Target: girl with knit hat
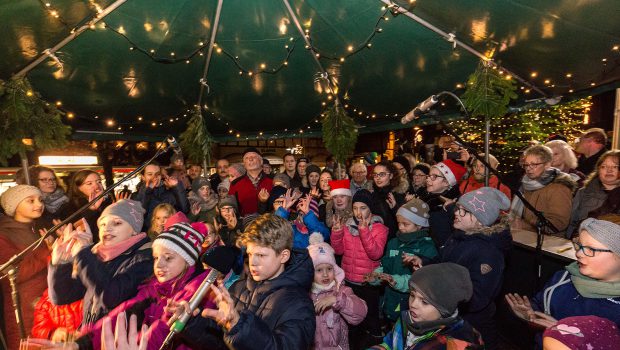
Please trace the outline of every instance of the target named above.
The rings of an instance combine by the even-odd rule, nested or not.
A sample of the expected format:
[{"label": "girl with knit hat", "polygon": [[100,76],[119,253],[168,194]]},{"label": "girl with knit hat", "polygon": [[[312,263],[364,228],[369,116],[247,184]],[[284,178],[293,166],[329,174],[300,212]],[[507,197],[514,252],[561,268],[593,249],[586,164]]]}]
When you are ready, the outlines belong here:
[{"label": "girl with knit hat", "polygon": [[564,318],[546,329],[543,335],[543,350],[616,350],[620,345],[620,331],[617,325],[607,319],[596,316],[576,316]]},{"label": "girl with knit hat", "polygon": [[[526,297],[522,297],[517,294],[507,294],[506,299],[516,316],[528,321],[541,324],[546,327],[548,322],[572,316],[585,315],[593,315],[608,319],[620,327],[620,234],[620,215],[609,215],[597,219],[589,218],[581,223],[579,237],[574,242],[577,260],[566,267],[564,271],[557,271],[541,291],[537,293],[531,301]],[[540,347],[540,336],[537,341]],[[546,316],[539,314],[543,312]]]},{"label": "girl with knit hat", "polygon": [[440,350],[476,350],[485,348],[478,332],[459,315],[458,305],[470,299],[473,293],[471,280],[467,269],[457,264],[451,263],[441,263],[423,267],[413,273],[408,283],[409,289],[408,310],[400,311],[400,317],[391,332],[387,334],[380,345],[373,346],[372,349],[383,350],[423,350],[427,349]]},{"label": "girl with knit hat", "polygon": [[217,216],[216,207],[219,201],[219,196],[212,190],[210,181],[204,177],[198,177],[193,180],[191,187],[192,191],[190,192],[188,197],[190,205],[190,212],[187,217],[193,222],[199,221],[201,222],[212,223],[216,216]]},{"label": "girl with knit hat", "polygon": [[353,327],[350,339],[354,348],[376,344],[381,340],[381,331],[379,321],[379,300],[381,291],[379,287],[366,284],[364,277],[380,265],[380,260],[383,255],[388,235],[388,229],[382,222],[381,217],[372,214],[372,196],[369,191],[362,189],[357,191],[352,200],[353,204],[353,216],[344,223],[338,216],[334,217],[331,235],[331,244],[336,254],[343,255],[342,262],[342,267],[345,272],[345,278],[347,285],[351,287],[356,294],[367,302],[368,308],[368,313],[364,321],[358,327]]},{"label": "girl with knit hat", "polygon": [[399,317],[401,306],[405,304],[409,296],[408,281],[413,271],[410,265],[403,263],[403,259],[411,254],[420,257],[425,264],[437,257],[437,251],[432,240],[429,236],[428,227],[429,209],[427,204],[420,199],[414,198],[399,208],[396,216],[399,228],[395,238],[388,241],[384,255],[381,260],[381,266],[377,267],[368,277],[368,281],[374,284],[382,282],[387,283],[383,301],[383,311],[388,320],[392,323]]},{"label": "girl with knit hat", "polygon": [[84,227],[84,231],[73,229],[71,224],[67,225],[62,235],[55,242],[48,271],[49,296],[54,304],[63,305],[82,299],[84,312],[83,325],[88,325],[94,323],[123,301],[135,296],[138,285],[152,274],[152,256],[150,240],[145,233],[140,233],[143,223],[145,211],[138,201],[123,199],[107,207],[97,221],[98,225],[100,242],[92,246],[92,234],[87,223]]},{"label": "girl with knit hat", "polygon": [[[0,198],[0,203],[7,216],[0,217],[0,261],[4,263],[40,238],[39,234],[34,230],[34,222],[44,213],[44,205],[42,199],[42,194],[37,187],[26,185],[17,185],[4,192]],[[48,247],[44,244],[25,255],[18,266],[17,290],[21,300],[21,313],[25,331],[29,331],[33,325],[34,304],[32,301],[40,297],[46,288],[46,270],[49,253]],[[20,336],[16,321],[8,278],[4,278],[1,285],[3,304],[3,318],[6,331],[5,335],[7,343],[9,349],[18,349]]]},{"label": "girl with knit hat", "polygon": [[314,265],[315,273],[310,296],[314,303],[316,314],[316,325],[314,350],[331,349],[340,349],[345,350],[349,349],[348,324],[357,325],[363,320],[367,312],[367,307],[365,302],[354,294],[351,288],[344,284],[344,271],[336,264],[333,247],[323,241],[323,237],[318,233],[313,233],[310,238],[310,244],[307,248]]}]

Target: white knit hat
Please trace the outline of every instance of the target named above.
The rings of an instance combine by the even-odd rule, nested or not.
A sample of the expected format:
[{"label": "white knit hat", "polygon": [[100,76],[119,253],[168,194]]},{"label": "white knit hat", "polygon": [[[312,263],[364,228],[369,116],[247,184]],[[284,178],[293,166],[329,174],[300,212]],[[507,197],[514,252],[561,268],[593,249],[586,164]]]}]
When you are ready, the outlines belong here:
[{"label": "white knit hat", "polygon": [[11,217],[15,215],[15,212],[19,204],[26,198],[34,195],[38,196],[42,196],[41,191],[37,187],[28,185],[18,185],[10,188],[4,192],[0,198],[0,203],[6,214]]}]

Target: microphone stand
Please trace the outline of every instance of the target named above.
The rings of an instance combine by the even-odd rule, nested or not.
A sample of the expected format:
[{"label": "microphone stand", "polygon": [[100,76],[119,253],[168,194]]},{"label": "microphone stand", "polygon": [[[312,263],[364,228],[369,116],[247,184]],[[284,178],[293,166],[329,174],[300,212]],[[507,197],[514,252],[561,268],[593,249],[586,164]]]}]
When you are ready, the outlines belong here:
[{"label": "microphone stand", "polygon": [[164,148],[160,147],[157,151],[155,155],[118,181],[106,189],[91,201],[80,208],[68,217],[48,230],[46,234],[17,254],[13,256],[6,262],[0,266],[0,273],[6,273],[8,275],[11,288],[11,293],[13,305],[15,312],[16,322],[19,329],[21,338],[26,338],[26,333],[23,322],[23,317],[21,313],[21,308],[17,286],[16,282],[19,263],[23,260],[24,256],[38,248],[43,243],[46,238],[50,236],[63,226],[74,221],[77,217],[91,206],[102,198],[106,196],[122,183],[134,176],[151,163],[158,157],[168,151],[172,147],[169,145]]},{"label": "microphone stand", "polygon": [[[443,129],[446,133],[454,137],[456,141],[460,143],[464,148],[468,150],[470,154],[486,167],[487,171],[496,176],[500,182],[508,186],[512,192],[523,202],[524,207],[531,211],[537,217],[536,226],[536,232],[537,236],[535,252],[535,264],[537,267],[537,287],[540,287],[542,272],[542,248],[544,237],[543,228],[548,228],[554,233],[560,232],[544,215],[541,211],[537,210],[523,195],[518,188],[513,188],[504,180],[502,175],[487,162],[488,152],[486,152],[485,157],[481,157],[478,150],[473,146],[466,142],[450,127],[439,118],[434,115],[430,117],[437,122]],[[443,91],[435,95],[439,98],[440,96],[447,95],[455,99],[463,109],[465,116],[469,118],[469,115],[461,99],[453,93],[448,91]]]}]

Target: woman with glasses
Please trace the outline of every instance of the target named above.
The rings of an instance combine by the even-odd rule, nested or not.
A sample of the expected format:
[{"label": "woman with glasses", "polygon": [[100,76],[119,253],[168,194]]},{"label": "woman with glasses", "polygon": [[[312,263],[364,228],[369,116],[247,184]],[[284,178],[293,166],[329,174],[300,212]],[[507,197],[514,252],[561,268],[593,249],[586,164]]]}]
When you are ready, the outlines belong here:
[{"label": "woman with glasses", "polygon": [[388,161],[382,161],[373,168],[372,176],[373,178],[373,188],[372,195],[373,213],[381,217],[389,230],[389,234],[388,239],[394,238],[398,229],[396,217],[396,211],[401,205],[405,203],[405,198],[404,194],[394,192],[394,188],[398,186],[399,180],[398,171],[392,162]]},{"label": "woman with glasses", "polygon": [[601,207],[607,198],[609,193],[620,186],[620,174],[619,170],[620,160],[620,150],[611,150],[603,154],[598,160],[594,170],[585,182],[584,187],[578,190],[573,200],[570,223],[566,231],[566,237],[569,238],[574,235],[580,221],[588,217],[589,213]]},{"label": "woman with glasses", "polygon": [[[522,166],[526,172],[522,179],[520,190],[527,201],[533,205],[535,209],[543,213],[546,219],[559,231],[555,233],[550,227],[544,227],[543,232],[548,234],[563,235],[569,223],[574,190],[577,183],[567,174],[551,166],[553,157],[551,149],[542,145],[536,145],[525,150]],[[514,218],[512,228],[536,231],[537,217],[534,213],[526,208],[519,197],[514,197],[511,207],[511,212]]]},{"label": "woman with glasses", "polygon": [[[563,270],[556,272],[552,278],[548,281],[543,290],[539,291],[531,301],[526,297],[522,297],[517,294],[507,294],[506,299],[515,315],[525,320],[547,327],[555,324],[557,320],[572,316],[585,315],[593,315],[606,318],[620,326],[620,215],[606,215],[599,219],[589,218],[582,222],[578,238],[574,242],[577,261],[570,264]],[[540,347],[540,336],[536,339]]]},{"label": "woman with glasses", "polygon": [[46,212],[52,214],[56,213],[63,204],[67,203],[69,199],[62,187],[58,186],[58,180],[54,171],[48,167],[40,166],[31,166],[28,171],[31,181],[34,186],[38,187],[42,194]]},{"label": "woman with glasses", "polygon": [[424,200],[428,194],[426,187],[427,177],[430,171],[430,166],[425,163],[418,163],[413,167],[412,172],[412,177],[411,188],[409,194]]}]

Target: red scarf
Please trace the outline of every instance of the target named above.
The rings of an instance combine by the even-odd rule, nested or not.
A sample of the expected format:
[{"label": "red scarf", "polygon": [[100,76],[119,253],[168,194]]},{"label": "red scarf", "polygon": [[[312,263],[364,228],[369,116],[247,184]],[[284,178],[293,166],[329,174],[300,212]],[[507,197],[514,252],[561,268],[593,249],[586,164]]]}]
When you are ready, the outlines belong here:
[{"label": "red scarf", "polygon": [[97,243],[92,249],[93,253],[95,253],[103,262],[107,262],[114,259],[142,240],[146,237],[146,233],[140,233],[114,245],[106,246],[103,245],[102,242]]}]

